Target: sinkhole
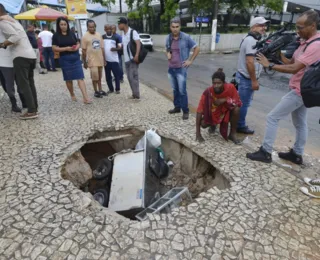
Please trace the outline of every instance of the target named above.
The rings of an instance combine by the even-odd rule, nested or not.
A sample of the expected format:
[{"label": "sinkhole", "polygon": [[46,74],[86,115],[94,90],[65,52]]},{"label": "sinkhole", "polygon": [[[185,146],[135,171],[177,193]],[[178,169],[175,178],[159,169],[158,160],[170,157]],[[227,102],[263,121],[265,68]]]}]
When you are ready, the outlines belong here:
[{"label": "sinkhole", "polygon": [[89,192],[99,204],[128,218],[143,220],[147,218],[147,213],[169,213],[172,208],[187,205],[202,192],[214,187],[225,189],[230,187],[228,180],[213,165],[184,145],[172,139],[161,136],[161,146],[156,148],[151,144],[146,136],[146,132],[134,128],[118,131],[107,131],[95,133],[80,150],[69,156],[61,170],[61,177],[70,181],[84,192]]}]

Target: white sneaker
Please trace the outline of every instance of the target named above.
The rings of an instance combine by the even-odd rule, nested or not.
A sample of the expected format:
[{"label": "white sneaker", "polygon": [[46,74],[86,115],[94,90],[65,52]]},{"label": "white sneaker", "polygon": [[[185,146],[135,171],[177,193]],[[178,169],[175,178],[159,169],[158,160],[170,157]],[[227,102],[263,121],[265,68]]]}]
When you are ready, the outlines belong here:
[{"label": "white sneaker", "polygon": [[300,191],[309,196],[315,198],[320,198],[320,186],[312,186],[308,187],[302,187],[301,186]]},{"label": "white sneaker", "polygon": [[313,179],[309,178],[305,178],[303,179],[306,184],[310,186],[320,186],[320,179]]}]

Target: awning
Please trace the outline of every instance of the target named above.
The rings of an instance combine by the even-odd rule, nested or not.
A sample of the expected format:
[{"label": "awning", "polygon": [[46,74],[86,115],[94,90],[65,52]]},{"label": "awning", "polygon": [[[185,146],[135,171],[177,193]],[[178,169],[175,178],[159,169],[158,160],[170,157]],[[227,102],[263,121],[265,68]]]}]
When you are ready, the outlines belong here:
[{"label": "awning", "polygon": [[70,20],[74,20],[74,18],[67,15],[63,13],[47,7],[48,6],[41,6],[43,7],[36,8],[23,13],[21,13],[15,16],[14,18],[18,20],[33,20],[50,21],[54,21],[59,17],[64,17]]},{"label": "awning", "polygon": [[1,4],[3,4],[7,12],[12,14],[16,14],[20,13],[20,11],[24,2],[24,0],[1,0]]}]

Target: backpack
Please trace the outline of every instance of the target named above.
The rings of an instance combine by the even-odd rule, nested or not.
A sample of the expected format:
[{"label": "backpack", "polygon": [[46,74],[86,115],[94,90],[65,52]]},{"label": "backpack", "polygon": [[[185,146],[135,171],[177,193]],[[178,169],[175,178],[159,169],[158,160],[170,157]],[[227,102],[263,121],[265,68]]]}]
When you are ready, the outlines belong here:
[{"label": "backpack", "polygon": [[[131,29],[130,37],[130,41],[127,47],[128,56],[130,57],[129,47],[133,57],[135,56],[136,52],[136,43],[133,39],[133,29]],[[140,51],[138,59],[139,59],[139,63],[142,63],[146,57],[148,53],[148,50],[144,47],[142,43],[140,45]]]},{"label": "backpack", "polygon": [[[311,65],[305,72],[301,81],[301,94],[304,104],[307,108],[315,107],[316,106],[320,106],[320,61],[317,61],[317,62]],[[320,38],[316,38],[308,43],[304,50],[305,51],[310,44],[316,41],[320,41]]]}]

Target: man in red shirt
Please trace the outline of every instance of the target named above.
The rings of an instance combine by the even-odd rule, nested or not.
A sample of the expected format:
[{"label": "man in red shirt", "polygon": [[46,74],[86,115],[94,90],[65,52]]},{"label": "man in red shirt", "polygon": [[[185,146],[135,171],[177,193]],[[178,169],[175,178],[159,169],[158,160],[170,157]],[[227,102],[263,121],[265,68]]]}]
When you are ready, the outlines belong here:
[{"label": "man in red shirt", "polygon": [[268,59],[261,54],[258,54],[257,61],[266,68],[280,72],[294,74],[291,78],[289,84],[291,91],[283,97],[278,105],[268,114],[266,130],[263,144],[257,152],[247,154],[247,158],[256,161],[268,163],[272,163],[272,158],[271,154],[276,137],[277,129],[280,120],[285,118],[291,113],[293,125],[296,129],[296,140],[292,149],[288,152],[281,152],[278,154],[280,158],[291,161],[296,164],[302,164],[303,160],[302,156],[304,152],[304,148],[306,143],[308,134],[307,117],[307,109],[304,104],[300,92],[300,82],[306,70],[311,65],[320,60],[320,33],[317,32],[317,26],[319,23],[319,15],[316,11],[310,10],[302,14],[297,21],[296,26],[297,32],[302,40],[300,46],[295,52],[291,60],[286,59],[282,54],[282,60],[285,65],[276,65],[268,61]]},{"label": "man in red shirt", "polygon": [[[208,132],[213,132],[218,124],[220,124],[220,132],[224,139],[233,141],[235,144],[239,144],[240,142],[236,137],[237,124],[239,117],[240,108],[242,104],[238,93],[234,85],[232,84],[225,83],[225,75],[222,69],[220,69],[213,74],[212,79],[213,86],[212,86],[205,90],[201,97],[197,111],[196,130],[196,141],[203,142],[204,140],[201,134],[201,127],[204,128],[210,127]],[[231,130],[228,136],[228,127],[229,121],[231,124]]]}]

